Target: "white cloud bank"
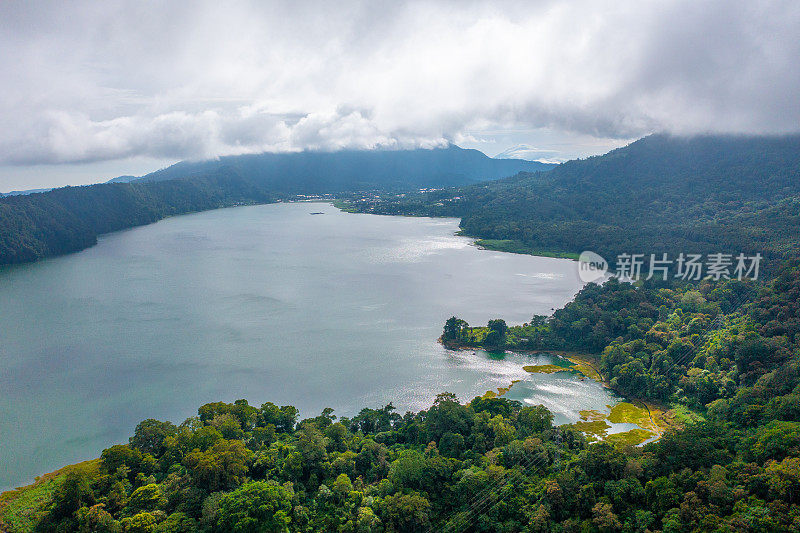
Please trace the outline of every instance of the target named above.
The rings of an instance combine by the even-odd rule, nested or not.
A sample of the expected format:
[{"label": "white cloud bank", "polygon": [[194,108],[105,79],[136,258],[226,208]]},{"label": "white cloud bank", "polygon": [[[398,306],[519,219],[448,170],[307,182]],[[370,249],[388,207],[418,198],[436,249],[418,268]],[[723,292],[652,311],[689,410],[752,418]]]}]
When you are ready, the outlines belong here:
[{"label": "white cloud bank", "polygon": [[[777,133],[800,130],[800,3],[795,1],[671,1],[375,2],[3,2],[0,10],[0,165],[83,163],[133,158],[184,159],[235,153],[313,149],[434,146],[451,141],[492,142],[492,132],[551,132],[557,138],[606,139],[604,146],[656,131]],[[538,139],[530,141],[543,149],[561,150]]]}]

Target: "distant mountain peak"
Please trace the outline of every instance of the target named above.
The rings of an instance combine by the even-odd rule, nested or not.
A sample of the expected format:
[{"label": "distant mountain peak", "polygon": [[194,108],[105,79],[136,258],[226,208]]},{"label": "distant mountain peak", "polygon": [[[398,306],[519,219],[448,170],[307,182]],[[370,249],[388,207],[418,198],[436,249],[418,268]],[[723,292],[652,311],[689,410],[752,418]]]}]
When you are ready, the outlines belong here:
[{"label": "distant mountain peak", "polygon": [[494,159],[477,150],[460,148],[452,143],[443,147],[390,150],[344,150],[332,152],[314,151],[233,155],[202,161],[184,161],[138,178],[123,176],[111,181],[160,181],[204,176],[226,167],[258,186],[277,187],[282,191],[291,189],[295,192],[336,192],[344,190],[361,190],[377,188],[407,188],[456,186],[511,176],[521,172],[534,172],[550,170],[554,165],[520,159]]},{"label": "distant mountain peak", "polygon": [[138,177],[137,176],[129,175],[123,175],[125,176],[121,176],[108,180],[108,183],[126,183],[138,179]]}]

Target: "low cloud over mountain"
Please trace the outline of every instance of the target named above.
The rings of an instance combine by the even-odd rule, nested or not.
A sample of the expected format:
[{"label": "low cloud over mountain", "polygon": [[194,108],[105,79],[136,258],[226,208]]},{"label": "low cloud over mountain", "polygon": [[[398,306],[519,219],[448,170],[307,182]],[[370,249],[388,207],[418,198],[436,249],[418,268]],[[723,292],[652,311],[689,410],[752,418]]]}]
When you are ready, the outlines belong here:
[{"label": "low cloud over mountain", "polygon": [[[800,83],[799,3],[757,0],[748,3],[671,1],[654,3],[605,1],[553,2],[344,2],[282,2],[190,3],[102,2],[37,4],[9,2],[0,5],[0,64],[5,78],[0,96],[0,165],[72,164],[140,157],[172,160],[268,151],[435,147],[451,142],[496,152],[535,133],[537,146],[546,150],[548,135],[572,134],[603,141],[598,152],[652,131],[769,133],[797,130],[800,119],[796,90]],[[517,132],[506,146],[493,145],[499,133]]]}]

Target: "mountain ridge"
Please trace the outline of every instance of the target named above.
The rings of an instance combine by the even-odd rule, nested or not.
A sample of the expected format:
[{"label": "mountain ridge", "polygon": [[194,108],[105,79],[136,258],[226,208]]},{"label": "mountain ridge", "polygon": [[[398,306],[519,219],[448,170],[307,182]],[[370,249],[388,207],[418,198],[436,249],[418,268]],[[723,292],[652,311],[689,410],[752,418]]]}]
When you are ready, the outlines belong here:
[{"label": "mountain ridge", "polygon": [[517,159],[493,159],[477,150],[450,145],[445,148],[401,150],[342,150],[333,152],[313,151],[249,154],[226,156],[200,161],[182,161],[163,169],[138,177],[121,176],[111,181],[125,181],[148,182],[191,177],[206,174],[227,167],[256,182],[286,189],[290,181],[292,187],[301,188],[303,193],[316,192],[319,187],[338,189],[385,187],[396,188],[464,185],[473,182],[509,176],[520,171],[544,171],[552,169],[555,165]]}]

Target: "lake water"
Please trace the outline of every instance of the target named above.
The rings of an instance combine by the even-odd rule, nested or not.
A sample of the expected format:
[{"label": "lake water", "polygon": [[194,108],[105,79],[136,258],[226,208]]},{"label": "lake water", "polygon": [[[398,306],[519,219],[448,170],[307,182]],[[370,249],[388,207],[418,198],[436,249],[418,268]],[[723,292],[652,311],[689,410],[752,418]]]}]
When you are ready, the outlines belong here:
[{"label": "lake water", "polygon": [[508,395],[552,408],[561,422],[577,420],[577,410],[595,408],[616,401],[600,384],[565,373],[530,375],[521,366],[533,362],[528,356],[445,351],[436,341],[445,320],[455,314],[476,325],[501,316],[511,323],[524,323],[534,314],[546,314],[568,302],[581,287],[574,261],[478,250],[468,238],[455,236],[458,220],[375,216],[343,213],[327,204],[294,203],[224,209],[178,217],[102,237],[98,245],[79,253],[0,271],[0,489],[32,480],[33,476],[94,456],[113,443],[126,442],[139,420],[152,417],[179,423],[205,402],[245,398],[257,406],[266,401],[297,406],[303,416],[314,416],[328,405],[341,415],[354,415],[361,407],[379,407],[391,401],[401,411],[428,408],[437,392],[451,391],[464,400],[520,379]]}]

